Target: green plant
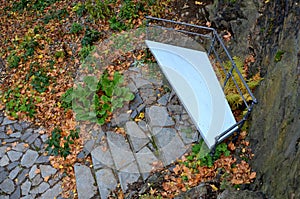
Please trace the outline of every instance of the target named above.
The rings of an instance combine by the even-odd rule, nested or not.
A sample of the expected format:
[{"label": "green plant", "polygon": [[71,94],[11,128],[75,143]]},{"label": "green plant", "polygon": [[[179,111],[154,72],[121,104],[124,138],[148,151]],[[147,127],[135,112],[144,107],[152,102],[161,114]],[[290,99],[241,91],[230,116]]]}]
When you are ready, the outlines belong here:
[{"label": "green plant", "polygon": [[230,152],[225,143],[222,143],[216,146],[215,153],[212,155],[210,154],[208,149],[207,149],[206,145],[203,145],[203,141],[202,139],[199,143],[192,146],[192,151],[190,155],[186,157],[189,162],[185,162],[186,165],[191,167],[195,167],[196,165],[212,167],[215,160],[219,159],[222,156],[220,155],[229,156],[230,154]]},{"label": "green plant", "polygon": [[134,95],[130,92],[129,88],[119,86],[123,83],[124,80],[123,77],[119,72],[115,72],[112,81],[109,77],[109,75],[107,71],[105,71],[100,80],[97,86],[98,95],[95,96],[95,104],[97,119],[99,124],[104,124],[106,119],[110,114],[112,112],[118,108],[121,108],[126,101],[131,101],[134,97]]},{"label": "green plant", "polygon": [[25,59],[30,56],[33,56],[34,55],[34,51],[36,47],[38,47],[39,44],[38,43],[35,39],[35,38],[28,35],[26,35],[21,43],[21,48],[25,50],[25,52],[23,56],[24,60]]},{"label": "green plant", "polygon": [[[224,92],[226,96],[227,100],[231,106],[232,110],[237,110],[243,108],[243,99],[238,90],[232,78],[229,78],[224,89]],[[237,56],[233,57],[234,62],[237,68],[241,73],[242,75],[246,80],[247,84],[251,90],[254,90],[258,85],[262,79],[259,74],[259,73],[255,74],[252,78],[247,78],[247,72],[244,67],[244,63],[242,59]],[[232,75],[236,81],[237,84],[241,90],[243,94],[243,96],[247,102],[250,102],[252,99],[238,74],[235,70],[233,70]],[[232,66],[231,62],[229,61],[225,63],[224,62],[224,67],[228,72]],[[226,77],[225,73],[221,72],[220,79],[221,77],[221,82],[225,81]]]},{"label": "green plant", "polygon": [[85,3],[85,8],[89,14],[92,19],[104,19],[110,15],[111,11],[111,7],[109,6],[112,1],[110,0],[87,0]]},{"label": "green plant", "polygon": [[61,20],[69,15],[69,14],[66,8],[62,8],[64,9],[56,10],[50,10],[48,15],[47,15],[42,19],[45,24],[47,24],[51,21],[49,20],[53,20],[56,19]]},{"label": "green plant", "polygon": [[80,17],[82,17],[86,11],[85,5],[80,2],[76,4],[75,4],[72,9],[73,12],[77,12],[75,13]]},{"label": "green plant", "polygon": [[21,1],[17,1],[13,2],[12,9],[14,11],[23,11],[25,9],[29,10],[42,11],[47,7],[56,2],[60,0],[32,0],[34,1],[28,0],[19,0]]},{"label": "green plant", "polygon": [[10,68],[14,68],[18,67],[20,61],[20,57],[15,54],[16,53],[11,53],[7,58],[8,65]]},{"label": "green plant", "polygon": [[27,114],[31,117],[33,117],[36,112],[36,110],[35,112],[36,107],[34,103],[35,101],[33,97],[25,96],[20,93],[20,89],[18,88],[14,88],[16,89],[10,89],[4,93],[4,97],[2,100],[6,105],[6,110],[8,113],[10,115],[15,118],[18,118],[18,113],[22,112]]},{"label": "green plant", "polygon": [[86,28],[85,34],[81,42],[82,46],[94,45],[92,44],[97,41],[100,38],[101,34],[101,33],[95,30],[89,29],[91,28]]},{"label": "green plant", "polygon": [[87,76],[83,78],[84,84],[82,85],[78,84],[76,88],[69,89],[62,95],[61,100],[62,101],[61,106],[67,109],[72,107],[73,110],[76,114],[76,119],[80,121],[89,121],[96,122],[101,125],[103,125],[110,114],[115,110],[123,106],[124,102],[132,100],[135,96],[130,92],[129,88],[123,87],[121,85],[123,82],[123,77],[120,73],[116,72],[111,80],[106,70],[102,75],[99,81],[96,77],[92,76]]},{"label": "green plant", "polygon": [[71,27],[70,32],[72,34],[76,34],[83,30],[83,28],[81,24],[77,23],[74,22]]},{"label": "green plant", "polygon": [[70,131],[70,134],[62,139],[62,134],[61,136],[62,131],[60,128],[56,128],[51,132],[51,136],[46,142],[48,145],[46,149],[49,155],[53,155],[57,156],[59,155],[65,158],[72,152],[70,152],[71,150],[70,145],[73,144],[74,144],[75,139],[78,139],[79,137],[79,129],[73,130]]},{"label": "green plant", "polygon": [[108,20],[109,24],[110,24],[110,28],[113,30],[119,31],[126,30],[127,27],[126,26],[124,23],[117,20],[116,16],[113,16],[112,18]]},{"label": "green plant", "polygon": [[284,51],[278,50],[274,58],[275,63],[276,62],[280,62],[284,53]]},{"label": "green plant", "polygon": [[88,46],[83,46],[79,53],[80,59],[83,60],[88,57],[91,53],[91,52],[95,50],[95,46],[87,45]]},{"label": "green plant", "polygon": [[42,71],[44,70],[39,70],[32,75],[34,76],[31,76],[32,80],[31,79],[31,84],[34,89],[40,93],[44,92],[48,89],[47,88],[50,84],[49,80],[50,80],[49,76],[44,72]]}]

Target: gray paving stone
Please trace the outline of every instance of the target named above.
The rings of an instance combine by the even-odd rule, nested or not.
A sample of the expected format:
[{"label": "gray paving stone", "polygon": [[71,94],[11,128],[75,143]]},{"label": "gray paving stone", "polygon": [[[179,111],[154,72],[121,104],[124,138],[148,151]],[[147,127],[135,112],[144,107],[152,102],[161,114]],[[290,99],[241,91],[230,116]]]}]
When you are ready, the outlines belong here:
[{"label": "gray paving stone", "polygon": [[9,138],[2,140],[7,143],[12,143],[18,141],[18,139],[16,138]]},{"label": "gray paving stone", "polygon": [[0,165],[1,167],[5,166],[9,164],[9,159],[7,155],[6,155],[2,156],[2,158],[0,160]]},{"label": "gray paving stone", "polygon": [[31,194],[26,196],[25,196],[19,199],[35,199],[36,198],[36,194]]},{"label": "gray paving stone", "polygon": [[134,110],[138,108],[142,103],[143,105],[143,101],[141,97],[137,92],[135,95],[135,97],[131,102],[129,108],[130,110]]},{"label": "gray paving stone", "polygon": [[4,132],[0,132],[0,139],[6,139],[10,137],[3,131]]},{"label": "gray paving stone", "polygon": [[38,157],[38,153],[37,152],[30,149],[28,149],[24,155],[21,160],[21,165],[26,167],[28,168],[32,166],[34,164]]},{"label": "gray paving stone", "polygon": [[125,139],[122,135],[114,133],[115,132],[107,132],[107,139],[108,143],[116,168],[119,170],[124,167],[128,165],[135,160],[129,145],[129,143],[127,143]]},{"label": "gray paving stone", "polygon": [[39,194],[44,193],[48,188],[49,190],[50,186],[48,183],[44,182],[43,181],[40,185],[30,190],[30,193],[33,194]]},{"label": "gray paving stone", "polygon": [[140,94],[145,104],[149,105],[154,103],[155,101],[156,103],[156,93],[154,89],[152,88],[145,88],[147,89],[142,89],[140,90]]},{"label": "gray paving stone", "polygon": [[139,166],[141,174],[144,180],[146,180],[149,176],[150,173],[153,168],[153,163],[157,163],[159,161],[158,159],[152,152],[148,147],[145,147],[142,149],[137,153],[136,154],[137,162]]},{"label": "gray paving stone", "polygon": [[9,199],[9,196],[7,195],[0,195],[0,199]]},{"label": "gray paving stone", "polygon": [[85,154],[87,155],[90,154],[93,149],[95,145],[95,142],[97,141],[93,140],[88,140],[84,145]]},{"label": "gray paving stone", "polygon": [[10,179],[8,178],[4,180],[0,185],[0,191],[1,189],[4,193],[8,194],[11,194],[15,189],[15,187],[14,182]]},{"label": "gray paving stone", "polygon": [[20,186],[17,186],[16,190],[14,191],[12,195],[10,195],[10,199],[19,199],[21,195]]},{"label": "gray paving stone", "polygon": [[181,126],[180,128],[179,126],[179,131],[178,131],[180,136],[181,136],[182,139],[185,144],[190,144],[195,142],[198,141],[199,137],[199,132],[196,130],[188,126]]},{"label": "gray paving stone", "polygon": [[2,125],[3,126],[15,123],[18,121],[14,120],[11,120],[6,117],[3,119],[1,126]]},{"label": "gray paving stone", "polygon": [[42,140],[42,142],[46,142],[48,139],[48,135],[46,134],[44,134],[40,136]]},{"label": "gray paving stone", "polygon": [[43,199],[53,199],[58,197],[58,196],[62,191],[62,189],[60,183],[57,184],[53,187],[52,188],[47,190],[46,192],[42,194],[40,198]]},{"label": "gray paving stone", "polygon": [[109,193],[117,187],[117,181],[111,169],[102,169],[96,172],[96,178],[98,186],[98,187],[100,193],[101,199],[105,199],[108,198]]},{"label": "gray paving stone", "polygon": [[149,81],[142,78],[133,78],[133,80],[137,88],[140,88],[146,85],[151,85],[151,83]]},{"label": "gray paving stone", "polygon": [[33,178],[32,182],[32,186],[36,186],[40,184],[43,180],[44,179],[42,179],[40,174],[38,174]]},{"label": "gray paving stone", "polygon": [[100,146],[99,146],[92,151],[91,153],[94,169],[97,169],[105,167],[114,168],[114,165],[112,157],[110,151],[107,146],[102,146],[104,145]]},{"label": "gray paving stone", "polygon": [[36,139],[38,136],[39,138],[39,134],[36,133],[31,135],[26,139],[26,141],[28,144],[32,144]]},{"label": "gray paving stone", "polygon": [[15,151],[11,150],[12,151],[8,151],[7,154],[9,158],[12,162],[14,162],[18,160],[19,160],[22,155],[22,153],[20,152]]},{"label": "gray paving stone", "polygon": [[44,163],[48,163],[49,161],[49,156],[46,156],[42,155],[40,156],[39,156],[35,163],[39,164]]},{"label": "gray paving stone", "polygon": [[158,146],[161,153],[164,165],[166,166],[170,164],[176,160],[176,159],[181,157],[187,150],[187,148],[182,141],[176,132],[176,130],[172,128],[165,128],[159,129],[161,128],[155,128],[154,131],[159,131],[154,133],[155,135],[155,139],[157,146]]},{"label": "gray paving stone", "polygon": [[39,149],[43,148],[41,147],[42,145],[42,142],[38,137],[34,142],[34,146],[38,148]]},{"label": "gray paving stone", "polygon": [[172,113],[173,114],[182,114],[184,109],[181,105],[175,105],[169,104],[167,107],[168,111]]},{"label": "gray paving stone", "polygon": [[120,115],[119,113],[117,117],[112,119],[111,124],[112,122],[112,126],[121,126],[125,125],[126,122],[130,120],[130,113],[121,113]]},{"label": "gray paving stone", "polygon": [[31,182],[28,180],[27,180],[21,185],[21,189],[22,195],[28,195],[29,192],[31,187]]},{"label": "gray paving stone", "polygon": [[126,132],[129,136],[131,143],[135,152],[139,151],[141,148],[148,144],[150,140],[149,140],[148,136],[144,133],[134,121],[130,121],[125,124]]},{"label": "gray paving stone", "polygon": [[30,170],[29,173],[29,175],[28,176],[30,180],[34,178],[37,174],[36,172],[37,170],[37,165],[33,165]]},{"label": "gray paving stone", "polygon": [[21,169],[20,167],[17,167],[11,171],[9,175],[9,178],[13,180],[13,179],[17,176]]},{"label": "gray paving stone", "polygon": [[96,193],[97,188],[94,186],[95,182],[94,178],[92,175],[90,168],[84,165],[83,165],[76,163],[74,167],[76,179],[76,184],[78,196],[78,198],[83,199],[89,199],[93,197]]},{"label": "gray paving stone", "polygon": [[22,134],[20,133],[22,132],[15,132],[17,133],[12,133],[10,136],[10,137],[15,138],[20,138]]},{"label": "gray paving stone", "polygon": [[28,128],[31,124],[29,122],[23,121],[19,124],[23,127],[21,128],[25,129]]},{"label": "gray paving stone", "polygon": [[57,171],[56,169],[49,165],[40,165],[40,169],[42,177],[44,178],[48,176],[54,175]]},{"label": "gray paving stone", "polygon": [[166,108],[164,107],[155,106],[151,106],[151,107],[146,109],[146,117],[149,122],[149,125],[152,127],[162,127],[173,126],[175,123],[169,115]]},{"label": "gray paving stone", "polygon": [[142,120],[138,122],[138,126],[147,134],[148,134],[149,130],[146,122]]},{"label": "gray paving stone", "polygon": [[27,150],[27,149],[24,144],[26,143],[21,142],[23,143],[18,143],[18,144],[12,147],[12,149],[16,151],[23,152],[26,150]]},{"label": "gray paving stone", "polygon": [[0,172],[0,184],[2,182],[8,177],[9,173],[8,172],[3,170],[3,171]]},{"label": "gray paving stone", "polygon": [[6,152],[7,147],[5,146],[1,146],[0,149],[0,158],[3,157]]},{"label": "gray paving stone", "polygon": [[25,179],[28,174],[29,170],[30,169],[23,169],[21,173],[17,176],[17,185],[21,184]]},{"label": "gray paving stone", "polygon": [[169,97],[170,97],[170,93],[167,93],[164,95],[157,101],[160,105],[165,106],[167,105]]},{"label": "gray paving stone", "polygon": [[18,161],[17,162],[13,162],[11,163],[7,166],[6,167],[9,171],[13,169],[21,163]]},{"label": "gray paving stone", "polygon": [[14,129],[15,129],[20,132],[24,129],[23,128],[19,123],[14,123],[13,125]]},{"label": "gray paving stone", "polygon": [[24,133],[20,139],[24,141],[30,136],[32,135],[33,129],[29,128],[30,129],[26,129]]},{"label": "gray paving stone", "polygon": [[138,168],[136,162],[133,162],[130,164],[121,171],[118,173],[118,177],[120,181],[121,187],[123,191],[126,191],[128,187],[128,183],[129,184],[136,182],[137,182],[140,177],[140,172],[139,174]]}]

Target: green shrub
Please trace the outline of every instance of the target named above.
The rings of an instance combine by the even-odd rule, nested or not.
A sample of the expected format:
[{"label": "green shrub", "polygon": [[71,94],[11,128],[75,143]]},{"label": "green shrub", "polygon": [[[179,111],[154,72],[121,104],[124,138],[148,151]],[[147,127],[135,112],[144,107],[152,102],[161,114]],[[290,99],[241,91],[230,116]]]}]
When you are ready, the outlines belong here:
[{"label": "green shrub", "polygon": [[11,53],[7,58],[8,65],[10,68],[14,68],[18,67],[20,60],[21,60],[19,56],[18,57],[15,53]]},{"label": "green shrub", "polygon": [[90,55],[92,51],[93,52],[95,50],[95,46],[94,46],[86,45],[88,46],[83,46],[80,51],[79,54],[79,56],[82,61]]},{"label": "green shrub", "polygon": [[95,30],[89,29],[91,28],[86,28],[85,34],[81,42],[82,46],[94,45],[92,44],[97,41],[98,41],[99,37],[100,39],[101,33]]},{"label": "green shrub", "polygon": [[89,14],[92,19],[104,19],[110,16],[112,8],[108,5],[113,2],[110,0],[87,0],[85,3],[85,8]]},{"label": "green shrub", "polygon": [[70,32],[72,34],[76,34],[83,30],[83,28],[81,24],[77,23],[74,22],[71,27]]}]

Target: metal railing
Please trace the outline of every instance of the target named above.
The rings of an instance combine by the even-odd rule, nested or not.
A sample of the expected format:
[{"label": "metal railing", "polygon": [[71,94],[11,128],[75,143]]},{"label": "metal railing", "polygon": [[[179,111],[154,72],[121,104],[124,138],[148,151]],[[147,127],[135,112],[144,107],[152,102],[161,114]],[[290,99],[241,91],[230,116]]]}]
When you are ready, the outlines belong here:
[{"label": "metal railing", "polygon": [[[223,82],[219,79],[221,85],[223,90],[224,91],[229,81],[232,81],[236,88],[237,93],[241,96],[244,105],[247,111],[240,120],[223,132],[218,135],[215,139],[215,146],[221,142],[225,139],[232,135],[232,130],[238,127],[238,131],[242,127],[244,123],[248,118],[252,110],[254,105],[258,102],[251,90],[247,84],[242,74],[239,70],[230,54],[222,40],[215,29],[213,28],[180,22],[164,19],[149,16],[145,18],[147,20],[146,24],[147,26],[146,33],[146,38],[150,40],[157,40],[163,42],[168,39],[162,39],[162,34],[159,34],[159,31],[165,31],[176,32],[181,33],[192,39],[203,46],[210,59],[212,65],[218,65],[222,72],[225,77]],[[176,42],[183,47],[189,48],[190,46],[180,44],[180,40]],[[170,41],[174,43],[176,39],[172,38],[171,37]],[[251,98],[250,100],[245,98],[245,94]],[[240,85],[237,83],[240,82]]]}]

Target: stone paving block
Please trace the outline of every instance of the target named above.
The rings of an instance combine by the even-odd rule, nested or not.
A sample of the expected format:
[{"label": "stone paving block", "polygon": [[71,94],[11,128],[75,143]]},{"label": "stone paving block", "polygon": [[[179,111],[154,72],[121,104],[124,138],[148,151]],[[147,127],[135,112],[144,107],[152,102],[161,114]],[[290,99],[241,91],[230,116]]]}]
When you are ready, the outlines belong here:
[{"label": "stone paving block", "polygon": [[74,167],[76,179],[76,186],[77,188],[78,198],[83,199],[89,199],[93,197],[96,193],[97,188],[94,186],[95,182],[94,178],[89,167],[76,163]]},{"label": "stone paving block", "polygon": [[9,196],[7,195],[0,195],[0,199],[9,199]]},{"label": "stone paving block", "polygon": [[0,160],[0,166],[3,167],[9,164],[9,157],[8,159],[7,155],[6,155],[2,156],[2,158]]},{"label": "stone paving block", "polygon": [[32,186],[36,186],[40,184],[43,180],[40,174],[38,174],[33,178],[32,182]]},{"label": "stone paving block", "polygon": [[19,152],[23,152],[27,150],[27,149],[24,144],[26,143],[18,143],[18,144],[12,147],[12,149]]},{"label": "stone paving block", "polygon": [[187,148],[178,135],[175,129],[171,128],[156,128],[152,131],[154,131],[155,141],[157,146],[159,147],[159,151],[161,152],[161,157],[165,166],[169,165],[170,164],[178,158],[180,158],[187,150]]},{"label": "stone paving block", "polygon": [[21,163],[18,161],[17,162],[13,162],[6,166],[6,167],[9,171],[13,169]]},{"label": "stone paving block", "polygon": [[15,187],[14,182],[10,179],[8,178],[4,180],[0,185],[0,190],[5,193],[7,194],[11,194],[15,189]]},{"label": "stone paving block", "polygon": [[54,175],[55,174],[57,170],[51,166],[49,165],[40,165],[41,176],[44,178],[48,176]]},{"label": "stone paving block", "polygon": [[19,199],[21,195],[20,186],[17,186],[17,187],[14,192],[10,195],[10,199]]},{"label": "stone paving block", "polygon": [[33,194],[37,194],[44,193],[50,186],[48,183],[44,182],[41,183],[41,184],[34,188],[30,190],[30,193]]},{"label": "stone paving block", "polygon": [[12,162],[19,160],[22,155],[22,153],[20,152],[14,151],[10,150],[12,151],[8,151],[7,154],[9,158]]},{"label": "stone paving block", "polygon": [[198,141],[199,137],[199,132],[196,130],[190,127],[186,126],[181,126],[180,128],[179,126],[179,131],[178,131],[180,136],[181,136],[182,139],[185,144],[190,144],[195,142]]},{"label": "stone paving block", "polygon": [[21,185],[21,189],[22,195],[28,195],[29,192],[31,187],[31,182],[28,180],[27,180]]},{"label": "stone paving block", "polygon": [[4,146],[1,146],[0,149],[0,158],[3,157],[6,152],[6,148],[8,147]]},{"label": "stone paving block", "polygon": [[53,187],[52,188],[47,190],[46,192],[41,195],[40,199],[49,199],[47,198],[52,199],[57,198],[57,197],[62,191],[62,189],[60,183],[57,184]]},{"label": "stone paving block", "polygon": [[8,172],[3,170],[3,171],[0,172],[0,183],[4,181],[9,175],[9,173]]},{"label": "stone paving block", "polygon": [[133,80],[135,84],[138,89],[142,87],[147,85],[151,85],[151,83],[149,81],[142,78],[134,78]]},{"label": "stone paving block", "polygon": [[15,138],[20,138],[21,136],[21,132],[17,132],[12,134],[9,136]]},{"label": "stone paving block", "polygon": [[101,199],[106,199],[111,191],[115,189],[117,187],[117,183],[118,183],[116,178],[113,173],[111,169],[102,169],[96,172],[96,178],[98,186],[99,191],[100,193]]},{"label": "stone paving block", "polygon": [[150,140],[149,140],[148,136],[144,133],[134,121],[130,121],[125,124],[126,132],[129,136],[131,143],[135,152],[139,151],[141,148],[148,144]]},{"label": "stone paving block", "polygon": [[28,177],[30,178],[28,179],[32,179],[37,175],[36,171],[37,169],[37,165],[33,165],[30,170],[29,173]]},{"label": "stone paving block", "polygon": [[129,184],[136,182],[137,182],[140,177],[140,174],[136,162],[132,162],[132,163],[128,165],[128,166],[124,168],[119,172],[118,171],[118,176],[121,186],[122,190],[125,191],[127,190]]},{"label": "stone paving block", "polygon": [[28,174],[29,170],[30,169],[23,169],[19,175],[18,174],[16,184],[18,185],[22,183],[24,181]]},{"label": "stone paving block", "polygon": [[109,149],[107,144],[105,143],[101,143],[101,146],[96,147],[91,153],[94,169],[97,169],[105,167],[114,168],[114,165],[112,157]]},{"label": "stone paving block", "polygon": [[110,150],[116,167],[119,170],[124,167],[128,165],[135,160],[131,150],[129,144],[122,135],[118,134],[117,134],[114,132],[107,132],[107,139],[109,147]]},{"label": "stone paving block", "polygon": [[5,116],[4,120],[3,120],[1,125],[3,126],[15,123],[18,121],[14,120],[11,120],[6,117]]},{"label": "stone paving block", "polygon": [[146,109],[146,117],[149,122],[150,127],[164,127],[173,126],[175,123],[169,115],[167,111],[166,107],[152,106],[151,107]]},{"label": "stone paving block", "polygon": [[139,166],[141,174],[144,180],[146,180],[149,176],[149,174],[153,168],[153,163],[154,163],[159,161],[155,155],[153,153],[148,147],[145,147],[142,149],[137,153],[136,154],[137,162]]},{"label": "stone paving block", "polygon": [[26,139],[26,141],[28,144],[32,144],[36,139],[37,138],[39,137],[39,134],[35,134],[35,133],[31,135]]},{"label": "stone paving block", "polygon": [[11,171],[9,175],[9,178],[13,180],[18,174],[21,169],[20,167],[17,167]]},{"label": "stone paving block", "polygon": [[170,97],[170,93],[167,93],[161,97],[157,102],[161,105],[163,106],[167,105],[169,97]]},{"label": "stone paving block", "polygon": [[28,149],[24,155],[21,160],[21,165],[28,168],[32,166],[34,164],[38,157],[38,153],[37,152],[30,149]]}]

